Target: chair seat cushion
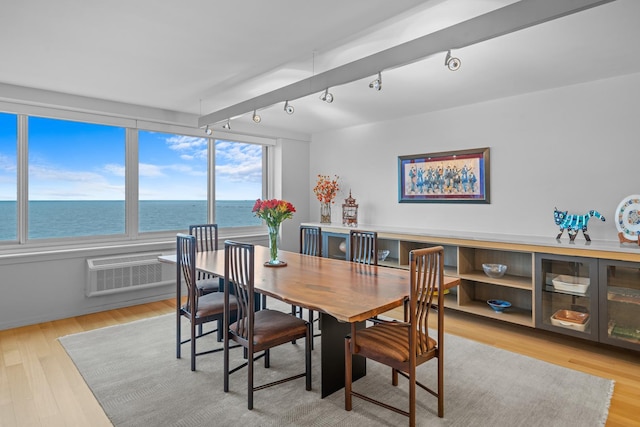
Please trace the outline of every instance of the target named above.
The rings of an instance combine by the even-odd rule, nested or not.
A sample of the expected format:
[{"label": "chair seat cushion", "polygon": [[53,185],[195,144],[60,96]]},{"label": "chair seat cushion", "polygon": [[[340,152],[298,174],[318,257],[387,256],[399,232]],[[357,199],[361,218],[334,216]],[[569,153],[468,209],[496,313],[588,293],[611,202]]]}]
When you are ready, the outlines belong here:
[{"label": "chair seat cushion", "polygon": [[[306,325],[306,321],[295,316],[278,311],[266,309],[254,312],[254,344],[259,346],[264,345],[272,345],[275,343],[283,343],[295,339],[305,337],[307,329]],[[229,326],[232,331],[236,329],[236,322]]]},{"label": "chair seat cushion", "polygon": [[[401,362],[407,362],[409,359],[409,336],[407,327],[401,327],[384,324],[377,324],[366,329],[357,331],[356,336],[356,351],[364,353],[369,357],[376,359],[389,359]],[[430,350],[436,347],[437,343],[434,339],[428,337],[428,349]],[[425,342],[427,338],[423,332],[418,332],[422,337],[422,341]]]},{"label": "chair seat cushion", "polygon": [[[198,309],[195,317],[201,318],[224,313],[224,293],[218,292],[201,295],[198,299]],[[230,310],[237,310],[237,301],[234,295],[230,295],[230,300],[229,302]],[[188,313],[188,308],[185,304],[182,309]]]},{"label": "chair seat cushion", "polygon": [[220,288],[220,279],[217,277],[213,277],[211,278],[201,279],[196,281],[196,285],[201,294],[205,294],[214,292],[218,292]]}]

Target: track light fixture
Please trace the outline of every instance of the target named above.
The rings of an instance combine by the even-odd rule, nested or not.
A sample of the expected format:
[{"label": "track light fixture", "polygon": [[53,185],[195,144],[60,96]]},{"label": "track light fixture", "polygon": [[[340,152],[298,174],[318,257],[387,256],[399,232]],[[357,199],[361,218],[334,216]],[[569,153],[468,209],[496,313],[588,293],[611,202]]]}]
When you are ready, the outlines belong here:
[{"label": "track light fixture", "polygon": [[224,129],[231,130],[230,121],[230,119],[227,119],[226,123],[223,126]]},{"label": "track light fixture", "polygon": [[328,103],[332,103],[334,99],[334,96],[330,93],[328,92],[328,88],[321,94],[320,98],[323,102],[324,101]]},{"label": "track light fixture", "polygon": [[448,50],[445,60],[445,65],[449,70],[454,71],[458,70],[459,69],[461,65],[461,61],[459,58],[453,57],[451,55],[451,50]]},{"label": "track light fixture", "polygon": [[369,86],[369,87],[374,89],[380,91],[382,87],[382,81],[381,72],[378,73],[378,78],[370,83]]},{"label": "track light fixture", "polygon": [[261,121],[261,116],[256,113],[256,110],[254,110],[252,118],[255,123],[260,123]]},{"label": "track light fixture", "polygon": [[288,114],[290,115],[294,113],[294,111],[295,111],[293,106],[289,104],[289,103],[288,99],[285,103],[284,107],[284,111]]},{"label": "track light fixture", "polygon": [[208,125],[207,125],[205,129],[205,133],[208,135],[212,135],[213,132],[212,129],[210,129]]}]

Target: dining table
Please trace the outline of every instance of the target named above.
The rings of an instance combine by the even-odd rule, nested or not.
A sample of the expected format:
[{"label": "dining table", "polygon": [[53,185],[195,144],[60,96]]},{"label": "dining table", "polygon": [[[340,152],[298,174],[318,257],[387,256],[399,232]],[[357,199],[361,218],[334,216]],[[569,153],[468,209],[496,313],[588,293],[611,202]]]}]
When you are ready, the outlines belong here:
[{"label": "dining table", "polygon": [[[366,320],[403,305],[409,296],[410,284],[410,273],[408,269],[358,263],[337,259],[306,255],[280,250],[278,260],[285,261],[287,265],[275,267],[266,265],[265,261],[269,260],[269,247],[255,245],[254,288],[256,292],[279,300],[289,304],[320,312],[321,394],[323,398],[344,387],[344,339],[351,331],[351,324],[355,323],[357,328],[364,328]],[[225,250],[196,252],[196,270],[221,277],[225,276]],[[353,361],[353,380],[366,376],[366,359],[355,355]],[[444,276],[445,290],[459,284],[459,278]],[[175,255],[159,256],[161,262],[177,263]]]}]

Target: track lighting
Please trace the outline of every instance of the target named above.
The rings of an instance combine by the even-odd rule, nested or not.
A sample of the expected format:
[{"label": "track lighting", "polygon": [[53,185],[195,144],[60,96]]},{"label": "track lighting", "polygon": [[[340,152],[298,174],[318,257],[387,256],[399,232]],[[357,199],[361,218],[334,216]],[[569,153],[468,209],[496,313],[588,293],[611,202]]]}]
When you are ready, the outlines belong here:
[{"label": "track lighting", "polygon": [[231,130],[230,121],[230,119],[227,119],[226,123],[223,126],[224,129]]},{"label": "track lighting", "polygon": [[284,111],[288,114],[290,115],[294,113],[294,108],[293,106],[289,104],[288,99],[285,103],[284,107]]},{"label": "track lighting", "polygon": [[261,116],[256,113],[256,110],[254,110],[252,118],[255,123],[260,123],[261,121]]},{"label": "track lighting", "polygon": [[324,93],[321,94],[320,99],[328,103],[332,103],[334,99],[334,96],[330,93],[328,92],[328,88],[327,88]]},{"label": "track lighting", "polygon": [[208,125],[207,125],[205,129],[205,133],[208,135],[212,135],[213,132],[212,129],[210,129]]},{"label": "track lighting", "polygon": [[381,72],[378,73],[378,78],[370,83],[369,86],[369,87],[374,89],[380,91],[382,87],[382,81]]},{"label": "track lighting", "polygon": [[445,60],[445,66],[447,66],[449,70],[454,71],[458,70],[459,69],[461,65],[461,61],[459,58],[453,57],[451,55],[451,51],[450,49],[447,53]]}]

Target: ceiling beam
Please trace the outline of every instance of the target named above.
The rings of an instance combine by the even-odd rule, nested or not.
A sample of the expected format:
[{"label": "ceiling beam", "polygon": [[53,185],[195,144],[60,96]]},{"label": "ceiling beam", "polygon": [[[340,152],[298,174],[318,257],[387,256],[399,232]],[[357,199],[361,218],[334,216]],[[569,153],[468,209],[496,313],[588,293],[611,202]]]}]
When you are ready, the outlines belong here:
[{"label": "ceiling beam", "polygon": [[198,127],[210,126],[247,113],[265,108],[281,102],[290,101],[371,76],[375,76],[378,72],[407,65],[435,54],[445,52],[451,49],[458,49],[485,41],[611,2],[616,0],[523,0],[407,42],[321,73],[245,101],[199,117]]}]

